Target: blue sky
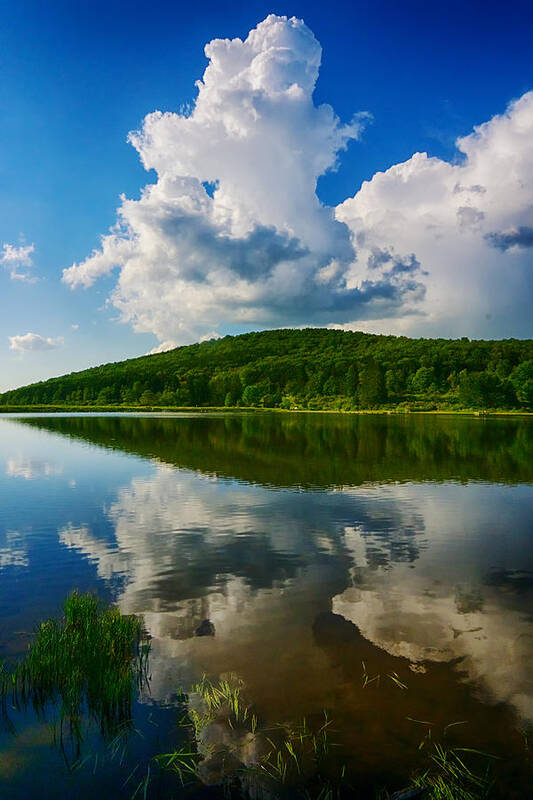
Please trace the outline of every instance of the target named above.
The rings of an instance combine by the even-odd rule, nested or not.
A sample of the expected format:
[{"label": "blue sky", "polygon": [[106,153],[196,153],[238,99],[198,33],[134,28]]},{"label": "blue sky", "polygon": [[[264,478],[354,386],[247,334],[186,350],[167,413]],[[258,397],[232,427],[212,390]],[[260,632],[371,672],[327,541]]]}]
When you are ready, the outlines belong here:
[{"label": "blue sky", "polygon": [[[143,185],[157,183],[156,171],[146,172],[127,137],[154,110],[177,112],[196,98],[195,84],[209,64],[202,48],[213,38],[245,38],[269,13],[302,18],[322,47],[322,61],[312,103],[329,103],[342,123],[349,124],[355,112],[369,112],[355,138],[348,134],[338,148],[338,168],[318,177],[317,192],[320,202],[331,208],[356,195],[363,182],[422,151],[446,164],[461,165],[466,157],[455,149],[455,140],[510,109],[509,104],[533,89],[533,60],[530,35],[533,12],[529,3],[446,2],[272,3],[204,3],[199,4],[98,2],[23,2],[4,4],[0,34],[0,139],[0,242],[19,248],[33,244],[32,266],[20,266],[35,282],[11,278],[11,261],[0,274],[2,313],[0,320],[0,388],[146,352],[161,343],[179,343],[210,335],[287,324],[335,324],[396,333],[484,336],[533,335],[527,316],[531,297],[530,266],[533,251],[526,241],[532,218],[525,199],[510,205],[506,215],[493,220],[488,209],[468,199],[459,209],[462,222],[483,231],[484,242],[502,242],[491,235],[515,235],[516,247],[475,250],[472,239],[459,240],[469,259],[501,259],[458,286],[456,292],[478,298],[497,272],[513,270],[516,295],[509,294],[501,308],[483,300],[478,315],[451,316],[427,301],[440,266],[420,256],[427,244],[415,236],[406,242],[376,226],[372,203],[384,204],[380,196],[363,198],[341,214],[327,254],[305,238],[304,225],[280,223],[274,214],[240,193],[233,207],[250,208],[250,230],[258,232],[252,247],[284,248],[285,256],[268,268],[286,274],[299,265],[314,288],[288,300],[280,277],[273,286],[240,271],[242,304],[223,306],[227,291],[212,306],[203,298],[190,314],[205,325],[192,325],[189,318],[170,319],[171,309],[153,309],[153,297],[141,307],[132,298],[134,280],[154,282],[154,274],[133,273],[127,264],[118,265],[129,287],[118,303],[105,303],[117,285],[117,272],[108,272],[85,288],[73,288],[61,280],[63,270],[88,258],[115,221],[121,193],[137,201]],[[388,265],[368,293],[369,277],[360,272],[365,245],[372,241],[369,257]],[[526,141],[515,169],[530,188],[532,175]],[[407,272],[412,254],[420,268],[404,285],[393,281],[392,270]],[[214,239],[238,237],[250,247],[249,232],[237,231],[233,219],[231,232],[216,229]],[[520,130],[530,121],[530,108],[506,112]],[[293,119],[274,129],[281,142],[298,134]],[[454,306],[454,289],[435,280],[434,293]],[[193,283],[180,284],[180,302],[188,304],[198,282],[196,276]],[[342,261],[342,291],[349,285],[352,295],[340,297],[341,283],[326,287]],[[231,295],[232,247],[221,256]],[[9,337],[24,337],[29,331],[43,338],[44,343],[20,339],[11,350]],[[179,281],[179,247],[169,280]],[[309,319],[286,309],[310,307]],[[309,57],[294,39],[295,59]],[[176,140],[168,152],[182,152],[183,140]],[[357,227],[362,207],[367,218],[364,230]],[[148,161],[155,164],[163,156],[150,150]],[[285,255],[299,247],[304,257]],[[203,288],[215,292],[212,276]],[[477,165],[479,153],[465,156]],[[513,198],[513,186],[508,186],[504,196]],[[503,139],[497,130],[490,141]],[[457,253],[455,239],[448,252]],[[354,247],[347,256],[349,236]]]}]

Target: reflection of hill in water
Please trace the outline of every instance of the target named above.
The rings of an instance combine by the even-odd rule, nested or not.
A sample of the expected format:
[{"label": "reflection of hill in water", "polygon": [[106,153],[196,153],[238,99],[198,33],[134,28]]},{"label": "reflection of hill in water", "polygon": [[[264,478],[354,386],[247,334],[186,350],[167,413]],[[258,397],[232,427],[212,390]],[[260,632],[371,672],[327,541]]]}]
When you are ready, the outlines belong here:
[{"label": "reflection of hill in water", "polygon": [[443,416],[272,414],[245,415],[160,417],[44,417],[18,420],[23,424],[81,439],[106,447],[157,459],[176,466],[248,482],[280,487],[300,486],[305,488],[359,485],[367,482],[475,480],[504,483],[533,483],[533,421],[528,418],[482,418]]}]

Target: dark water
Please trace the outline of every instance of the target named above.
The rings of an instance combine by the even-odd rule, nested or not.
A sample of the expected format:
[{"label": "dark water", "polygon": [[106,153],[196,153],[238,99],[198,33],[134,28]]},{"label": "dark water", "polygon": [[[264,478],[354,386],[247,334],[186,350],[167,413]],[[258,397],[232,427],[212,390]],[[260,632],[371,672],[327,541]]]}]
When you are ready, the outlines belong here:
[{"label": "dark water", "polygon": [[[533,419],[524,418],[471,418],[436,416],[230,415],[219,416],[55,416],[0,419],[0,658],[14,658],[27,647],[29,633],[41,618],[56,614],[70,589],[93,590],[118,604],[123,612],[142,614],[153,640],[151,688],[135,707],[136,728],[123,763],[91,760],[77,772],[69,771],[45,724],[22,714],[14,714],[15,729],[0,733],[0,797],[5,798],[129,797],[131,783],[121,789],[132,765],[177,743],[175,693],[206,674],[215,679],[230,672],[238,675],[261,718],[272,723],[314,716],[327,708],[356,785],[402,787],[424,756],[417,746],[428,727],[411,720],[430,721],[436,737],[450,723],[466,722],[449,729],[447,741],[497,754],[498,797],[527,797],[530,774],[526,740],[533,721]],[[194,635],[206,618],[214,625],[215,637]],[[362,689],[362,661],[368,674],[381,679]],[[165,797],[179,796],[180,790],[167,787]],[[400,689],[390,676],[395,674],[408,689]],[[97,736],[87,744],[98,750]]]}]

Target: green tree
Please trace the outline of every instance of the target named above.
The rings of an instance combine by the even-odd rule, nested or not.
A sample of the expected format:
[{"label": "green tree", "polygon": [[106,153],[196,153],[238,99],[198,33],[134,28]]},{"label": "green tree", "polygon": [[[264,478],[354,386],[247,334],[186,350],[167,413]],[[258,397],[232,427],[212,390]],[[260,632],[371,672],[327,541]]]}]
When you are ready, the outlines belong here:
[{"label": "green tree", "polygon": [[135,392],[132,387],[126,387],[122,393],[122,399],[125,404],[133,404],[137,402],[138,398]]},{"label": "green tree", "polygon": [[403,392],[404,388],[403,376],[397,371],[393,369],[388,369],[385,374],[385,384],[387,395],[389,399],[398,397]]},{"label": "green tree", "polygon": [[513,369],[510,377],[510,381],[516,394],[518,400],[523,406],[529,407],[533,406],[533,360],[524,362]]},{"label": "green tree", "polygon": [[346,374],[345,383],[345,394],[350,397],[354,397],[356,393],[357,389],[358,381],[358,376],[356,367],[352,364],[351,364]]},{"label": "green tree", "polygon": [[97,396],[96,401],[96,405],[107,405],[112,403],[112,389],[108,386],[103,386],[100,390]]},{"label": "green tree", "polygon": [[190,372],[187,377],[187,386],[191,404],[194,406],[199,406],[207,403],[209,398],[209,378],[204,372]]},{"label": "green tree", "polygon": [[464,407],[481,408],[500,406],[504,403],[504,388],[500,379],[495,373],[481,372],[468,373],[465,369],[459,374],[459,400]]},{"label": "green tree", "polygon": [[141,395],[139,399],[139,403],[144,406],[151,406],[156,405],[157,401],[157,397],[153,391],[147,388]]},{"label": "green tree", "polygon": [[391,404],[403,402],[407,390],[422,401],[429,400],[442,409],[458,403],[470,407],[532,407],[533,340],[484,341],[413,339],[322,329],[284,330],[246,334],[179,348],[167,352],[97,367],[6,392],[0,398],[2,404],[99,403],[137,403],[146,390],[166,405],[201,406],[228,403],[239,404],[244,387],[257,387],[246,398],[256,405],[287,404],[282,396],[301,407],[327,408],[375,407],[387,401]]},{"label": "green tree", "polygon": [[433,367],[421,366],[416,372],[412,379],[411,384],[412,388],[415,393],[424,393],[432,387],[435,381],[435,372]]},{"label": "green tree", "polygon": [[382,367],[373,360],[370,360],[364,365],[359,374],[360,378],[358,392],[358,397],[360,405],[364,408],[372,408],[382,403],[385,399],[385,385]]},{"label": "green tree", "polygon": [[172,406],[177,405],[176,399],[176,395],[169,387],[165,387],[165,388],[161,394],[160,401],[163,406]]},{"label": "green tree", "polygon": [[261,388],[257,385],[246,385],[243,391],[242,397],[242,401],[244,406],[258,406],[261,400]]},{"label": "green tree", "polygon": [[324,383],[322,391],[324,395],[328,396],[332,396],[337,394],[337,384],[335,378],[331,375]]}]

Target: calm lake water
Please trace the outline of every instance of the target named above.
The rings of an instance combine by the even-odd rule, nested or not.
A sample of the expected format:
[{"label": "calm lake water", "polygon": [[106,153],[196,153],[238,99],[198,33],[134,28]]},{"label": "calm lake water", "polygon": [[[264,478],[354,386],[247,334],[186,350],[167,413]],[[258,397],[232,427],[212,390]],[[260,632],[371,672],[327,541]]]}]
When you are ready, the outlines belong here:
[{"label": "calm lake water", "polygon": [[[239,676],[261,719],[272,723],[318,716],[327,708],[354,781],[368,798],[374,785],[402,788],[425,755],[417,748],[428,728],[415,720],[431,722],[435,738],[449,725],[447,741],[499,755],[497,797],[527,797],[531,758],[524,740],[533,723],[533,418],[255,414],[144,416],[53,415],[0,418],[0,658],[14,659],[24,652],[38,620],[58,613],[64,597],[71,589],[93,590],[126,613],[142,614],[152,639],[150,688],[134,707],[136,728],[122,762],[106,760],[95,735],[86,745],[94,754],[78,771],[69,770],[48,725],[27,714],[14,712],[0,734],[0,797],[9,798],[130,797],[132,782],[122,787],[134,764],[179,742],[175,695],[205,674],[214,679],[231,672]],[[205,619],[214,625],[214,637],[194,634]],[[164,789],[164,797],[181,797],[176,781]],[[363,689],[363,661],[368,675],[382,677]],[[394,675],[408,688],[402,690],[389,676]]]}]

